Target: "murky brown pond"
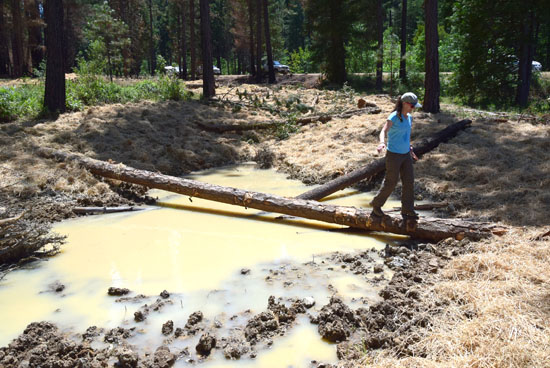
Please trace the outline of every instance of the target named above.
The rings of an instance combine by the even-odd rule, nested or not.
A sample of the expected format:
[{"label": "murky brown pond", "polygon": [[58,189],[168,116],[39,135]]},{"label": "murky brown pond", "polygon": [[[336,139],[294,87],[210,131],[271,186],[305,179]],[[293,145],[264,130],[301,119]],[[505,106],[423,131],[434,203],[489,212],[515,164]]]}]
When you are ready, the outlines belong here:
[{"label": "murky brown pond", "polygon": [[[373,248],[380,249],[395,239],[331,231],[341,226],[285,217],[269,213],[156,191],[150,195],[159,198],[160,205],[144,211],[85,217],[58,224],[54,230],[69,237],[61,253],[45,262],[38,262],[33,268],[13,272],[0,282],[0,346],[5,346],[23,331],[28,322],[45,320],[52,321],[68,332],[83,333],[89,326],[137,328],[138,334],[128,341],[146,351],[160,345],[165,337],[161,332],[162,324],[171,319],[175,325],[184,325],[191,312],[202,311],[206,320],[221,322],[220,335],[225,335],[244,318],[242,312],[248,310],[253,314],[265,311],[269,295],[287,298],[313,297],[316,302],[313,311],[325,305],[333,294],[338,294],[351,306],[376,302],[378,289],[368,280],[375,275],[355,275],[342,268],[318,266],[305,273],[300,266],[307,262],[319,262],[320,255],[335,251],[346,252],[362,251]],[[255,360],[226,361],[221,352],[216,352],[203,364],[207,367],[226,367],[230,365],[272,367],[303,366],[312,360],[330,362],[336,360],[336,346],[323,341],[306,317],[300,317],[299,323],[284,336],[276,338],[269,350],[259,351]],[[302,183],[285,179],[285,175],[269,170],[258,170],[251,163],[239,166],[207,171],[194,175],[193,179],[210,183],[294,197],[308,189]],[[144,322],[134,322],[134,312],[145,303],[152,304],[163,290],[169,291],[171,302],[160,311],[151,313]],[[349,191],[329,199],[331,203],[366,207],[371,198],[368,194]],[[106,295],[111,286],[131,289],[130,297],[143,294],[147,297],[138,301],[115,302],[116,297]],[[197,337],[180,337],[170,344],[177,348],[195,348]],[[61,292],[55,292],[51,287],[57,283],[66,286]],[[186,365],[185,359],[180,359],[175,365]],[[388,208],[399,204],[390,200]],[[251,270],[244,275],[242,269]]]}]

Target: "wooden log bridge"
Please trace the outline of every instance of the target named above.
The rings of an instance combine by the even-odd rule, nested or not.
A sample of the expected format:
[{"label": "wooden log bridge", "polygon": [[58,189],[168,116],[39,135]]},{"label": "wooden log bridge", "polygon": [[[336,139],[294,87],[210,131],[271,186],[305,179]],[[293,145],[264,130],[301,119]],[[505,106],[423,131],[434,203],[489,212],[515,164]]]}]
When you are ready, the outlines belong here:
[{"label": "wooden log bridge", "polygon": [[[377,175],[385,170],[385,158],[381,158],[365,166],[345,175],[339,177],[324,184],[314,188],[295,197],[301,199],[310,199],[319,200],[335,192],[346,188],[360,181]],[[466,119],[450,125],[437,133],[429,139],[422,141],[420,144],[413,147],[415,154],[419,157],[437,147],[439,144],[447,141],[454,137],[460,131],[471,125],[471,120]]]},{"label": "wooden log bridge", "polygon": [[420,219],[417,223],[405,225],[402,220],[387,216],[382,219],[369,216],[369,211],[359,208],[329,205],[315,201],[290,198],[209,184],[187,179],[174,177],[148,171],[135,169],[121,164],[113,164],[74,154],[38,147],[37,152],[40,156],[65,161],[75,161],[93,173],[100,176],[177,193],[187,196],[201,198],[243,207],[278,213],[347,226],[372,231],[380,231],[406,235],[426,241],[437,241],[451,237],[458,239],[465,237],[476,239],[488,236],[503,229],[490,224],[482,223],[463,222],[458,220],[428,219]]}]

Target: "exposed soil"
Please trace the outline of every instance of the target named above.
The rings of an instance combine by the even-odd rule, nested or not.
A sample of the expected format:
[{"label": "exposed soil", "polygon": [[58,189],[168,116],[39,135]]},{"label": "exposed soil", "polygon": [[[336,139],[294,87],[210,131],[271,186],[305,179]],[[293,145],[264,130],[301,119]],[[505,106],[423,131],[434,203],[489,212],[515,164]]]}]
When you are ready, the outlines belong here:
[{"label": "exposed soil", "polygon": [[[415,166],[417,199],[448,203],[436,215],[500,222],[511,227],[510,235],[476,242],[448,240],[435,244],[421,244],[411,241],[377,254],[394,273],[393,279],[375,278],[371,282],[381,285],[381,301],[353,310],[335,296],[317,312],[312,312],[313,300],[286,300],[270,297],[263,312],[255,315],[243,310],[241,335],[218,336],[215,321],[205,321],[200,310],[191,315],[183,327],[167,321],[159,328],[168,340],[183,336],[200,336],[195,351],[172,351],[166,346],[159,346],[152,355],[135,350],[126,340],[136,332],[122,327],[107,331],[94,325],[78,336],[64,334],[48,322],[34,322],[7,347],[0,348],[0,366],[16,367],[169,367],[178,359],[199,363],[215,349],[221,349],[228,359],[251,358],[293,327],[298,315],[307,315],[324,338],[338,343],[339,365],[420,366],[436,362],[458,366],[475,365],[476,351],[502,366],[542,366],[550,355],[533,347],[548,343],[550,305],[548,236],[533,240],[550,215],[550,163],[548,151],[550,121],[528,121],[498,117],[480,112],[455,116],[448,106],[443,114],[414,113],[413,141],[423,138],[466,116],[474,120],[471,128],[426,155]],[[3,217],[14,216],[24,210],[26,221],[47,224],[73,216],[74,206],[108,206],[147,203],[146,188],[99,178],[73,164],[59,163],[37,157],[33,150],[44,146],[74,152],[139,168],[173,175],[250,160],[275,168],[307,183],[321,183],[365,165],[376,157],[377,136],[394,103],[388,95],[361,96],[381,108],[381,114],[366,114],[297,126],[285,123],[277,128],[223,133],[208,132],[197,124],[257,124],[322,114],[331,115],[357,108],[358,95],[349,89],[335,91],[315,89],[318,75],[286,76],[275,86],[245,84],[246,80],[223,75],[218,81],[218,102],[168,102],[102,106],[60,116],[56,121],[19,121],[0,125],[0,205]],[[524,335],[511,340],[490,331],[485,316],[497,313],[474,298],[475,291],[453,292],[453,282],[485,281],[486,291],[503,287],[492,282],[515,279],[521,285],[506,295],[521,307]],[[331,254],[322,259],[323,267],[341,267],[359,276],[383,271],[370,250],[355,254]],[[468,331],[452,336],[444,327],[458,324],[487,328],[484,341],[480,338],[467,349],[464,337]],[[167,291],[154,304],[141,306],[134,316],[136,322],[143,321],[151,311],[162,312],[163,305],[172,302]],[[520,343],[525,344],[508,360],[498,360],[505,350]],[[108,292],[139,303],[145,296],[126,297],[128,290],[114,289]],[[300,273],[314,270],[320,263],[300,264]],[[293,282],[290,274],[277,273],[276,280]],[[441,341],[451,335],[454,348],[445,348]],[[517,327],[502,316],[505,332]],[[110,347],[92,348],[93,342],[109,342]],[[468,352],[455,359],[452,351],[463,349]],[[367,182],[358,187],[376,187],[380,182]],[[497,258],[509,260],[513,266],[505,267]],[[501,349],[487,349],[499,340]],[[63,284],[51,286],[55,291]]]}]

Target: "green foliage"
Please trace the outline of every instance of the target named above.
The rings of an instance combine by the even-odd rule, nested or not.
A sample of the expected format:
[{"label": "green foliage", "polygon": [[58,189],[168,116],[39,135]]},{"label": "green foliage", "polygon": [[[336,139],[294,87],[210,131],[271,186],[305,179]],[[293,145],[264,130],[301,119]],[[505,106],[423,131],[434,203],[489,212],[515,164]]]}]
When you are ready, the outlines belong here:
[{"label": "green foliage", "polygon": [[290,69],[293,73],[309,73],[313,71],[312,63],[312,55],[310,50],[306,48],[306,49],[300,47],[296,50],[290,53],[290,59],[288,62]]},{"label": "green foliage", "polygon": [[164,76],[160,78],[159,83],[160,92],[163,100],[171,100],[178,101],[182,100],[189,99],[190,96],[186,90],[183,81],[179,79],[175,76],[171,75],[172,76]]},{"label": "green foliage", "polygon": [[130,46],[130,40],[128,37],[128,26],[120,20],[116,19],[114,12],[109,6],[107,2],[103,2],[94,6],[91,17],[84,29],[84,33],[89,42],[88,49],[88,60],[92,60],[99,64],[103,64],[105,73],[112,77],[113,74],[122,75],[127,75],[129,67],[130,60],[125,60],[123,51]]},{"label": "green foliage", "polygon": [[156,58],[156,73],[160,75],[165,74],[165,67],[167,66],[167,62],[166,61],[162,55],[158,54]]},{"label": "green foliage", "polygon": [[37,84],[26,84],[16,87],[4,87],[0,88],[0,122],[6,122],[14,120],[22,116],[36,117],[41,113],[43,102],[43,87]]}]

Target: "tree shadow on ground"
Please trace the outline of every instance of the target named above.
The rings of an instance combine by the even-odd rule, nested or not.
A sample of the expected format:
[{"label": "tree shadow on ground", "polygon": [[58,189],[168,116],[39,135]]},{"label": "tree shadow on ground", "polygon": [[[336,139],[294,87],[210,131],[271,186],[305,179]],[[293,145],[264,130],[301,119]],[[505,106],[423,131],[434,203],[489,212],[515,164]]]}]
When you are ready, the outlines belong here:
[{"label": "tree shadow on ground", "polygon": [[202,130],[196,123],[231,123],[240,117],[227,110],[193,101],[179,102],[171,101],[158,103],[146,102],[138,104],[114,105],[92,108],[76,117],[67,116],[55,123],[61,127],[52,140],[54,144],[69,145],[71,150],[101,160],[110,160],[123,163],[136,168],[160,172],[171,175],[181,175],[195,170],[220,166],[235,163],[250,158],[254,151],[242,135],[226,133],[222,135]]}]

